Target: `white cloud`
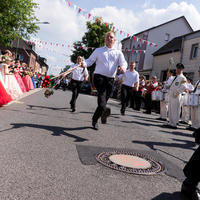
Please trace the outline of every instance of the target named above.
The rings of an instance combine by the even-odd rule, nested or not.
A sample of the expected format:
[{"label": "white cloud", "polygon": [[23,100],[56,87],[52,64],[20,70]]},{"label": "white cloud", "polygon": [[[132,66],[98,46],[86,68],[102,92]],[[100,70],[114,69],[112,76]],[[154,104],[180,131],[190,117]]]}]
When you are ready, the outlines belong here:
[{"label": "white cloud", "polygon": [[[161,9],[157,9],[156,7],[149,4],[149,0],[146,0],[143,10],[136,12],[130,9],[119,8],[108,6],[101,8],[93,8],[90,12],[94,16],[98,16],[103,17],[103,21],[110,23],[114,23],[115,27],[119,29],[127,32],[133,34],[143,30],[160,24],[178,17],[184,15],[195,30],[200,29],[200,24],[198,21],[200,17],[200,14],[197,10],[194,5],[185,2],[177,3],[171,3],[168,7]],[[71,44],[76,41],[81,39],[84,34],[86,30],[86,17],[77,13],[73,8],[73,1],[70,8],[64,0],[56,0],[52,1],[46,0],[36,0],[40,5],[40,10],[37,11],[37,15],[40,21],[47,21],[51,23],[48,25],[40,25],[41,30],[39,32],[37,36],[43,41],[51,41],[56,43],[60,43]],[[61,65],[63,66],[67,64],[64,60],[69,60],[69,58],[64,57],[60,55],[54,54],[52,55],[57,58],[56,60],[51,58],[51,53],[40,50],[42,56],[46,56],[49,61],[48,63],[52,63],[52,65]],[[69,48],[60,48],[55,49],[61,53],[69,55],[72,53]]]}]

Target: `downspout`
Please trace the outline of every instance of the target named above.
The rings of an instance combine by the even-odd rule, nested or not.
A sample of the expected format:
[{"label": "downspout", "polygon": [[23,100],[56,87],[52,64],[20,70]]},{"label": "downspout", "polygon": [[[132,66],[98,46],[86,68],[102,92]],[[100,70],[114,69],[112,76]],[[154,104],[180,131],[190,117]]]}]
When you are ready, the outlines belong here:
[{"label": "downspout", "polygon": [[185,37],[183,35],[181,44],[180,57],[180,63],[182,63],[183,59],[184,45]]}]

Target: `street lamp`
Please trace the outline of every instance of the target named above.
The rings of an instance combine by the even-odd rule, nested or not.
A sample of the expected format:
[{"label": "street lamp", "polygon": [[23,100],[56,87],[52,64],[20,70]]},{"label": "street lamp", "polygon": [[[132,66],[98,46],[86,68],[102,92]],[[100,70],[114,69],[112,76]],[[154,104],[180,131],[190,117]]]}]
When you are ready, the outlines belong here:
[{"label": "street lamp", "polygon": [[51,24],[48,22],[37,22],[34,24]]}]

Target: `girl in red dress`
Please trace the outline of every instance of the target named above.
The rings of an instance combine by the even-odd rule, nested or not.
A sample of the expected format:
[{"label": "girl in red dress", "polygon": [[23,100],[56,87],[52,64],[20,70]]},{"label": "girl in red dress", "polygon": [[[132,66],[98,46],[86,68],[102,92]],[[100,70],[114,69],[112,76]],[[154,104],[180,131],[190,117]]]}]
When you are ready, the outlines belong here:
[{"label": "girl in red dress", "polygon": [[2,106],[8,103],[12,100],[11,96],[7,93],[2,83],[1,82],[0,80],[0,106]]}]

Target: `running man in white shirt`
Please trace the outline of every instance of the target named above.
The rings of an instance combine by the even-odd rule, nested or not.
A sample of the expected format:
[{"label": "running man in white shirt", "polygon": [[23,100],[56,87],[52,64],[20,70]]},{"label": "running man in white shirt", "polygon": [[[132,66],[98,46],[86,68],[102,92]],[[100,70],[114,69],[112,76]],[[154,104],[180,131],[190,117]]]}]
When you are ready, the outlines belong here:
[{"label": "running man in white shirt", "polygon": [[97,90],[98,96],[98,105],[93,116],[92,121],[92,125],[95,130],[98,130],[98,120],[101,116],[101,119],[102,123],[106,123],[106,119],[110,113],[110,109],[106,107],[107,102],[112,92],[114,80],[118,67],[120,68],[120,71],[124,73],[126,71],[127,65],[123,53],[119,50],[113,48],[114,45],[116,40],[115,35],[113,32],[107,32],[105,38],[105,44],[107,44],[103,47],[97,48],[86,61],[82,65],[82,67],[88,67],[95,63],[96,63],[96,67],[94,73],[94,84]]},{"label": "running man in white shirt", "polygon": [[131,62],[130,64],[130,68],[127,70],[126,71],[122,77],[123,81],[121,92],[121,115],[125,115],[125,111],[128,98],[129,99],[132,101],[134,91],[138,91],[139,85],[139,73],[136,71],[135,70],[136,63],[135,62]]},{"label": "running man in white shirt", "polygon": [[[83,69],[82,67],[79,67],[72,71],[71,87],[72,91],[72,97],[70,103],[72,111],[73,112],[75,112],[76,108],[76,101],[78,97],[80,91],[81,85],[84,82],[82,81],[87,81],[89,76],[88,73],[88,72],[87,68]],[[70,68],[70,69],[74,68],[78,63],[79,66],[83,62],[83,58],[80,56],[78,56],[77,59],[77,64],[72,65]]]}]

